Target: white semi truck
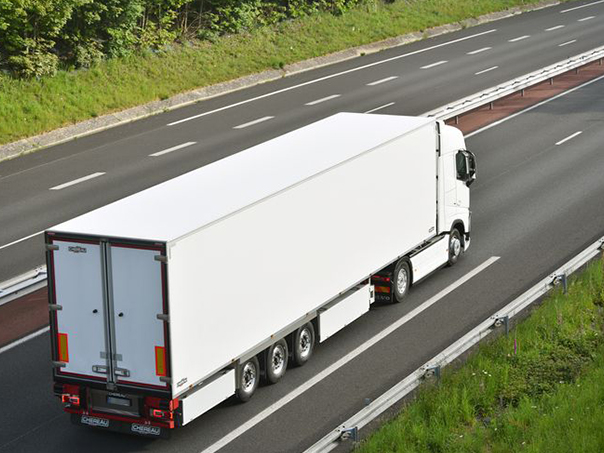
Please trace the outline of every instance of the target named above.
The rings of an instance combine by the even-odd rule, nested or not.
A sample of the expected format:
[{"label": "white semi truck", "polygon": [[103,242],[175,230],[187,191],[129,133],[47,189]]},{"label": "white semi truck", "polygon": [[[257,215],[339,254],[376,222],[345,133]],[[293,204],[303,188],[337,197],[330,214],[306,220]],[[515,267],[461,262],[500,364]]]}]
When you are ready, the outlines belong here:
[{"label": "white semi truck", "polygon": [[454,264],[470,243],[469,186],[475,177],[475,158],[465,147],[461,131],[430,118],[340,113],[193,171],[53,227],[45,233],[49,277],[48,281],[54,391],[75,423],[150,436],[164,436],[232,396],[246,402],[252,396],[260,381],[277,383],[290,365],[300,366],[310,359],[316,343],[322,342],[368,311],[374,300],[401,302],[410,286],[445,264]]}]

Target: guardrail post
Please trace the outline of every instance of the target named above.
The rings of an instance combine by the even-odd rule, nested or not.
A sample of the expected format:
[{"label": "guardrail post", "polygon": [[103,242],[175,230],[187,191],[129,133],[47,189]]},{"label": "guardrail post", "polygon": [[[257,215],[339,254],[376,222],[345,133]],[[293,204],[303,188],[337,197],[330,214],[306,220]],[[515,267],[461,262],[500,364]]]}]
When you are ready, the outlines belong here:
[{"label": "guardrail post", "polygon": [[455,117],[455,124],[458,125],[459,123],[459,117],[457,114]]},{"label": "guardrail post", "polygon": [[554,79],[553,81],[553,77],[550,77],[549,80],[549,85],[553,85]]},{"label": "guardrail post", "polygon": [[489,110],[493,110],[494,106],[494,104],[495,103],[491,102],[489,104]]},{"label": "guardrail post", "polygon": [[563,287],[563,293],[566,294],[568,293],[568,281],[566,273],[562,273],[564,274],[555,275],[552,283],[555,285],[562,283]]},{"label": "guardrail post", "polygon": [[521,97],[524,97],[525,95],[525,91],[523,88],[521,91]]},{"label": "guardrail post", "polygon": [[440,380],[441,373],[441,369],[440,365],[436,365],[436,366],[428,368],[426,370],[424,373],[424,378],[427,379],[434,377],[438,380]]},{"label": "guardrail post", "polygon": [[340,436],[340,440],[343,441],[351,440],[354,442],[358,441],[358,429],[355,425],[355,427],[349,428],[344,428],[344,426],[341,430]]},{"label": "guardrail post", "polygon": [[507,337],[509,334],[509,315],[507,315],[502,317],[496,318],[496,319],[494,323],[494,327],[499,327],[502,325],[506,326],[505,327],[505,333]]}]

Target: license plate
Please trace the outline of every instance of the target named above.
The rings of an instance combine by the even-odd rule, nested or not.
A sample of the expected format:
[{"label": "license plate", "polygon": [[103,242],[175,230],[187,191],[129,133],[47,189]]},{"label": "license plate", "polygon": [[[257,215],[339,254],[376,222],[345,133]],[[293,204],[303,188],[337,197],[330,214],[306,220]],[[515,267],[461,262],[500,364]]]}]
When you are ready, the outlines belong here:
[{"label": "license plate", "polygon": [[112,396],[107,396],[107,402],[108,404],[117,405],[125,407],[129,407],[132,405],[131,400],[127,398],[123,398]]}]

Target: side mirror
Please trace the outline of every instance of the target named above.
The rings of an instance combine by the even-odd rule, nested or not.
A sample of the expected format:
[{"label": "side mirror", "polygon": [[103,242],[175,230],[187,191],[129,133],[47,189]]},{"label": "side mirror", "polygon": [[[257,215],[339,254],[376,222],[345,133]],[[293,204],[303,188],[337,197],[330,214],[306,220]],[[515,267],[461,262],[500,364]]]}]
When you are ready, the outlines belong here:
[{"label": "side mirror", "polygon": [[457,153],[456,157],[456,161],[457,179],[465,182],[468,187],[473,183],[475,179],[476,169],[476,162],[475,155],[469,151],[465,150],[462,150]]}]

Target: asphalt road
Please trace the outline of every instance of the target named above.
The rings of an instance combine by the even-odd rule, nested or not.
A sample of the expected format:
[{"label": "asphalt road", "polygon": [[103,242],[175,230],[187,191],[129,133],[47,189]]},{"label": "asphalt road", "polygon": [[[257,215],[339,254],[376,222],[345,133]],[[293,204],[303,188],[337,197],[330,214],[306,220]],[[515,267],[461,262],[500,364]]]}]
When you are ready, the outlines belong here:
[{"label": "asphalt road", "polygon": [[[260,388],[250,403],[238,405],[228,402],[207,413],[186,427],[176,431],[170,441],[155,441],[72,426],[51,393],[48,334],[41,336],[0,355],[0,452],[65,451],[115,452],[146,451],[201,452],[265,411],[270,412],[253,427],[227,443],[222,452],[301,452],[364,406],[364,398],[375,398],[582,249],[604,233],[604,157],[601,145],[604,135],[604,77],[555,100],[469,138],[467,144],[478,156],[478,180],[472,187],[473,235],[471,249],[455,267],[443,269],[413,289],[404,304],[377,306],[357,321],[318,347],[312,360],[303,368],[291,369],[278,385]],[[281,408],[271,412],[271,407],[291,392],[321,373],[340,358],[495,255],[498,260],[385,338]]]},{"label": "asphalt road", "polygon": [[[83,138],[0,164],[0,282],[43,264],[42,236],[39,232],[60,222],[138,191],[339,111],[365,112],[376,109],[381,113],[419,114],[478,91],[604,44],[604,2],[595,1],[567,3],[351,60],[233,93]],[[150,155],[190,143],[189,145],[158,156]]]}]

